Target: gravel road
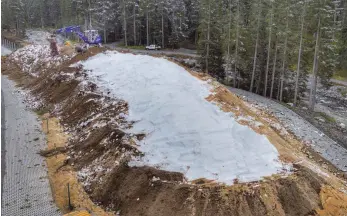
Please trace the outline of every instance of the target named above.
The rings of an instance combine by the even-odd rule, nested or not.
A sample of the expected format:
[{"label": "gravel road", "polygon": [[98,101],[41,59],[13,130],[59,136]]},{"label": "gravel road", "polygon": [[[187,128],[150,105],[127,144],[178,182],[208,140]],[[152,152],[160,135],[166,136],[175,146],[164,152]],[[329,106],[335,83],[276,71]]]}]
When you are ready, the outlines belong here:
[{"label": "gravel road", "polygon": [[134,53],[143,54],[150,54],[169,55],[181,55],[194,58],[197,58],[198,56],[196,52],[197,51],[185,49],[172,50],[144,50],[134,49],[122,48],[118,47],[113,43],[110,44],[102,44],[105,46],[111,49],[115,49],[121,51],[130,51]]},{"label": "gravel road", "polygon": [[25,215],[45,216],[48,215],[60,215],[58,210],[53,200],[47,174],[46,163],[43,157],[37,154],[38,151],[46,146],[45,136],[41,130],[40,123],[34,113],[28,110],[23,102],[24,96],[20,94],[16,88],[14,83],[1,75],[2,111],[2,140],[1,144],[2,158],[2,168],[1,172],[2,180],[2,216]]},{"label": "gravel road", "polygon": [[342,171],[347,172],[347,149],[342,147],[319,130],[294,112],[286,107],[274,101],[256,94],[246,91],[229,87],[228,88],[230,91],[242,97],[246,101],[268,111],[278,118],[285,128],[293,133],[303,141],[307,143],[311,143],[312,148],[317,152],[319,152],[322,156],[333,164]]}]

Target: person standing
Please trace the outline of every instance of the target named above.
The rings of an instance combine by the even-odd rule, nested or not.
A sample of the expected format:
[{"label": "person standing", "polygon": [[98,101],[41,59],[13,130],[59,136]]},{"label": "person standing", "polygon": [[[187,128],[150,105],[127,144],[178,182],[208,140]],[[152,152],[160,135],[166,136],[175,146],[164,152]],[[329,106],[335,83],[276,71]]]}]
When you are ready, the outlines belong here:
[{"label": "person standing", "polygon": [[57,43],[55,35],[51,35],[49,39],[48,40],[50,43],[51,54],[53,57],[59,55],[57,44]]}]

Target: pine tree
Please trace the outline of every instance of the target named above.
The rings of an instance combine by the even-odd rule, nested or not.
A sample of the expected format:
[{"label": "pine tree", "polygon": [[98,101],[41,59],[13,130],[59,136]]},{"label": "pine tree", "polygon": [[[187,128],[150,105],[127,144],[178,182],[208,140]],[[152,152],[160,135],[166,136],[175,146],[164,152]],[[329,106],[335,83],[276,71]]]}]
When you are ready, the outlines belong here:
[{"label": "pine tree", "polygon": [[199,29],[200,29],[199,48],[200,57],[202,67],[205,72],[210,74],[215,77],[222,79],[226,78],[223,66],[223,57],[221,31],[221,23],[219,17],[221,13],[221,6],[220,2],[213,1],[213,5],[211,0],[203,0],[201,7],[201,17]]}]

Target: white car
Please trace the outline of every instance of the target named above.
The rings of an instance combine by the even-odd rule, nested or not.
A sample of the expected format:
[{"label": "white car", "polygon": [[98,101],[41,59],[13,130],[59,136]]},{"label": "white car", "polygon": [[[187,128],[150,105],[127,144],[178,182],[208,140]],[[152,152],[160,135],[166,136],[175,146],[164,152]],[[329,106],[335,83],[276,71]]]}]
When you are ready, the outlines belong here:
[{"label": "white car", "polygon": [[152,45],[144,47],[147,49],[145,50],[159,50],[162,48],[159,46],[155,45]]}]

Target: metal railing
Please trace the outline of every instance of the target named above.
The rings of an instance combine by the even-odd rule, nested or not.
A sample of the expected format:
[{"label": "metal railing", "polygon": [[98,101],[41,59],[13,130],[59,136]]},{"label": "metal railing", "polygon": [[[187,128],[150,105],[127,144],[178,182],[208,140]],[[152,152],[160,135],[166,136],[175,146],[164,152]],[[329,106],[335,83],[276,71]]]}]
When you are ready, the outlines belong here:
[{"label": "metal railing", "polygon": [[2,37],[1,40],[1,45],[11,50],[12,51],[14,51],[22,47],[22,45],[18,43],[12,41],[4,37]]}]

